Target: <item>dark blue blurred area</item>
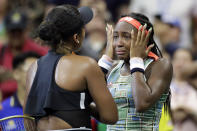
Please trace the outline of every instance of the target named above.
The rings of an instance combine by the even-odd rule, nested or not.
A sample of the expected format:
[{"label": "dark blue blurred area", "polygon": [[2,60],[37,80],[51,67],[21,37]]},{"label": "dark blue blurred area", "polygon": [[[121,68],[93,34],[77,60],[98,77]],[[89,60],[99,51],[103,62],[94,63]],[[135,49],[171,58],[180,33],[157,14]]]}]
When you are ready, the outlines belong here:
[{"label": "dark blue blurred area", "polygon": [[78,5],[80,1],[81,0],[48,0],[46,1],[50,4],[59,5],[66,4],[70,4],[78,6]]}]

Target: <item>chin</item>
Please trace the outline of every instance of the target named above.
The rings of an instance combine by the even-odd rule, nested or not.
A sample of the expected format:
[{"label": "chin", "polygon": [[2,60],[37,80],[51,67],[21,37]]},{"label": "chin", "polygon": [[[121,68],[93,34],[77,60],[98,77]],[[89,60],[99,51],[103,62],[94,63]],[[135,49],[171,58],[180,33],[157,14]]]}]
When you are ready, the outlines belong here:
[{"label": "chin", "polygon": [[126,60],[130,58],[124,55],[117,55],[117,58],[120,60]]},{"label": "chin", "polygon": [[126,57],[120,56],[118,56],[118,59],[121,60],[126,60]]}]

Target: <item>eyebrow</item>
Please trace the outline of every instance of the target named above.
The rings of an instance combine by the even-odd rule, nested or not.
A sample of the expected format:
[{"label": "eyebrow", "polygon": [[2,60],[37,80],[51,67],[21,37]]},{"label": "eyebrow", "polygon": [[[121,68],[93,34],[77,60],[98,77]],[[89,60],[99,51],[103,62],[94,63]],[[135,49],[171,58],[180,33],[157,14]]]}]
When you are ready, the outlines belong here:
[{"label": "eyebrow", "polygon": [[[127,34],[132,34],[129,32],[122,32],[120,33]],[[114,31],[114,33],[118,33],[118,31]]]}]

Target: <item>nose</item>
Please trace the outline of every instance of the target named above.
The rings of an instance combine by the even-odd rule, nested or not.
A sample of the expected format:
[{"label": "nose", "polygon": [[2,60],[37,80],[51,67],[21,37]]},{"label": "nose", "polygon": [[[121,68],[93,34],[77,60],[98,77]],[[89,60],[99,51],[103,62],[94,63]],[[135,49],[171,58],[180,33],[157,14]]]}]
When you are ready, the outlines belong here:
[{"label": "nose", "polygon": [[119,47],[123,47],[124,44],[120,36],[117,41],[115,43],[116,46]]}]

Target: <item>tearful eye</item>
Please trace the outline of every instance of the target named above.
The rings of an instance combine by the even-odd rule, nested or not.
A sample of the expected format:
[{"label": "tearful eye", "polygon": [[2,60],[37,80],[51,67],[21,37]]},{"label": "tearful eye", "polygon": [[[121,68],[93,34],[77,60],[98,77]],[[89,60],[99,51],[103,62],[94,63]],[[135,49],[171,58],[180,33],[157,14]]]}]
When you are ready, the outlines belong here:
[{"label": "tearful eye", "polygon": [[126,39],[131,39],[131,36],[125,36]]}]

